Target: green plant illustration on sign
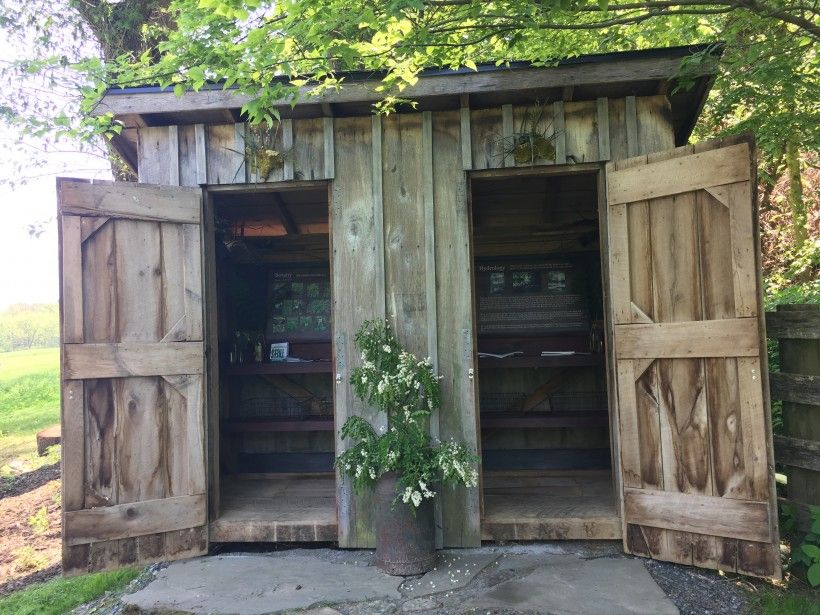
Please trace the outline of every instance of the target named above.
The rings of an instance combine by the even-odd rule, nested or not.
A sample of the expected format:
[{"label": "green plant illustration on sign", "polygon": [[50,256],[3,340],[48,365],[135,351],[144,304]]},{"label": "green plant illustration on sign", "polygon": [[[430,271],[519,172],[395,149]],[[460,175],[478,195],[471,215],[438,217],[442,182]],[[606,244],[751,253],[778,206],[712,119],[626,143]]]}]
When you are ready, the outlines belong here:
[{"label": "green plant illustration on sign", "polygon": [[434,372],[430,358],[420,359],[402,348],[387,323],[373,320],[364,322],[355,337],[356,348],[361,352],[362,365],[352,370],[350,382],[358,398],[387,416],[387,425],[377,432],[367,420],[358,416],[349,417],[341,429],[342,437],[352,439],[353,445],[338,456],[335,466],[352,478],[354,489],[372,488],[383,474],[396,471],[398,477],[395,504],[400,500],[414,510],[425,500],[435,497],[437,485],[446,484],[476,487],[478,482],[477,457],[467,446],[452,440],[443,442],[433,441],[428,432],[428,420],[432,412],[441,407],[440,377]]}]

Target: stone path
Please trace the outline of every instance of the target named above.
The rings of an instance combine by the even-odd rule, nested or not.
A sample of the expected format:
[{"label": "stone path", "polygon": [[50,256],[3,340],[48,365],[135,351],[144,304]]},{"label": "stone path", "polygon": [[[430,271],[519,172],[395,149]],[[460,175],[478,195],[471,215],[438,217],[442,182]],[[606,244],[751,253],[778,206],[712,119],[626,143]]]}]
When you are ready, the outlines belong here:
[{"label": "stone path", "polygon": [[[676,615],[680,610],[653,578],[643,560],[623,556],[615,543],[550,543],[521,546],[501,546],[441,551],[436,568],[419,578],[388,577],[372,565],[373,552],[324,549],[301,549],[259,554],[238,553],[210,556],[171,564],[159,570],[153,580],[137,592],[125,596],[111,613],[154,615],[173,613],[258,615],[270,613],[305,613],[311,615],[363,615],[411,613],[416,612],[426,615],[467,614],[631,614]],[[711,604],[720,604],[721,596],[704,597]]]}]

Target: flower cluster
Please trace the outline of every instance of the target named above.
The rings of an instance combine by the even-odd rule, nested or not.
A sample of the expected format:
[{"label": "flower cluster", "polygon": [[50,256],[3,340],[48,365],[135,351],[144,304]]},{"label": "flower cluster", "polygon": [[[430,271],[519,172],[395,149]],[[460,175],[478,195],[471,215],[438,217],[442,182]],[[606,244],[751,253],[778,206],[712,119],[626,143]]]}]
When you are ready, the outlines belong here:
[{"label": "flower cluster", "polygon": [[466,446],[455,442],[433,443],[428,432],[430,414],[440,406],[440,378],[436,375],[430,358],[420,359],[402,348],[392,333],[388,324],[377,321],[366,321],[355,337],[357,347],[361,352],[361,366],[352,371],[350,382],[357,397],[386,415],[386,421],[376,429],[363,417],[351,416],[342,427],[341,435],[352,443],[336,460],[337,467],[351,477],[356,490],[371,486],[386,472],[396,472],[398,487],[394,504],[400,500],[414,510],[425,500],[433,498],[437,493],[431,486],[438,483],[462,484],[468,487],[475,487],[478,481],[477,458]]}]

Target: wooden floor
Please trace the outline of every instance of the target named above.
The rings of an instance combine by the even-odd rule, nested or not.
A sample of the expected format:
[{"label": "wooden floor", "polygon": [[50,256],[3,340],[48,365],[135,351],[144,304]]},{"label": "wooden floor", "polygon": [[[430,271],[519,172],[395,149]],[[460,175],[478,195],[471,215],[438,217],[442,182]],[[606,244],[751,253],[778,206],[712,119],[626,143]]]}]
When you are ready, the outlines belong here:
[{"label": "wooden floor", "polygon": [[334,475],[330,473],[325,475],[318,475],[254,478],[223,477],[221,494],[222,510],[220,517],[210,524],[210,540],[216,542],[331,542],[337,540],[336,505]]},{"label": "wooden floor", "polygon": [[[573,472],[518,471],[514,472],[486,472],[484,478],[484,514],[482,520],[482,540],[527,540],[618,539],[622,536],[609,472]],[[222,514],[210,524],[210,541],[218,542],[332,542],[337,540],[337,526],[334,475],[318,475],[253,478],[222,477]]]},{"label": "wooden floor", "polygon": [[525,540],[620,539],[622,534],[620,520],[617,513],[610,472],[487,472],[484,476],[484,513],[482,519],[482,540]]}]

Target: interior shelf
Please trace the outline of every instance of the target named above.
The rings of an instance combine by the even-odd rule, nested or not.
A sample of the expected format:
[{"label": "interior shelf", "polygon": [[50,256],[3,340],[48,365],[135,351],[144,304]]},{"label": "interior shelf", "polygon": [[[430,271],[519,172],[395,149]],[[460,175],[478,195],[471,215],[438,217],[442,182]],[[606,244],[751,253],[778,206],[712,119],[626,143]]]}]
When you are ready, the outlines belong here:
[{"label": "interior shelf", "polygon": [[332,418],[326,417],[307,416],[303,418],[267,418],[241,419],[224,421],[222,425],[224,431],[230,433],[259,432],[297,432],[334,431],[334,422]]},{"label": "interior shelf", "polygon": [[329,361],[318,360],[309,362],[290,362],[268,363],[250,363],[230,365],[223,366],[223,373],[232,376],[250,376],[274,374],[328,373],[332,373],[332,363]]},{"label": "interior shelf", "polygon": [[592,353],[580,354],[560,356],[518,356],[499,359],[492,357],[479,357],[478,362],[480,368],[493,369],[539,367],[563,367],[586,366],[596,366],[604,363],[604,353]]}]

